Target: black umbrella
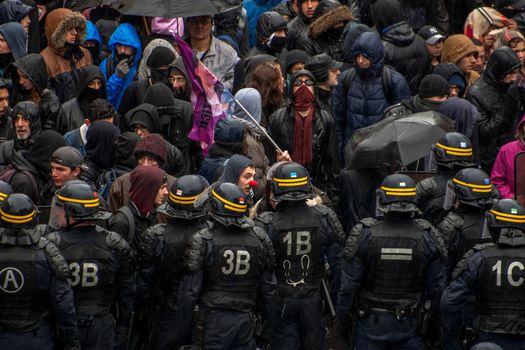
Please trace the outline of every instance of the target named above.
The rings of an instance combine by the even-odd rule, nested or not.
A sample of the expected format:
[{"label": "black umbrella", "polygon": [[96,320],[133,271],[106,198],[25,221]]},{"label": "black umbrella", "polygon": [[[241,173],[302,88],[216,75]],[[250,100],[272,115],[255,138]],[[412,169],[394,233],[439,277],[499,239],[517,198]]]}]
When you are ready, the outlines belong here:
[{"label": "black umbrella", "polygon": [[440,113],[431,111],[421,113],[417,113],[404,117],[390,117],[368,127],[356,130],[345,148],[345,156],[346,164],[351,168],[356,169],[389,167],[397,165],[405,166],[429,154],[432,146],[446,133],[454,130],[454,121]]},{"label": "black umbrella", "polygon": [[198,16],[203,15],[213,15],[224,12],[231,8],[240,6],[238,0],[120,0],[112,6],[122,13],[128,15],[169,18]]}]

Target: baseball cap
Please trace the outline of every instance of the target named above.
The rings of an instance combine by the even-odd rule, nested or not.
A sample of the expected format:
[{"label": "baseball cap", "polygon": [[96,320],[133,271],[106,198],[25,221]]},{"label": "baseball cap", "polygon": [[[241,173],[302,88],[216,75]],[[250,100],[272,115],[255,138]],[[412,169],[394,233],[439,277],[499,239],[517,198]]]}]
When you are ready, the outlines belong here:
[{"label": "baseball cap", "polygon": [[433,45],[437,43],[438,41],[446,39],[446,37],[442,34],[440,32],[436,27],[432,26],[423,26],[418,32],[419,35],[425,39],[425,40],[428,45]]}]

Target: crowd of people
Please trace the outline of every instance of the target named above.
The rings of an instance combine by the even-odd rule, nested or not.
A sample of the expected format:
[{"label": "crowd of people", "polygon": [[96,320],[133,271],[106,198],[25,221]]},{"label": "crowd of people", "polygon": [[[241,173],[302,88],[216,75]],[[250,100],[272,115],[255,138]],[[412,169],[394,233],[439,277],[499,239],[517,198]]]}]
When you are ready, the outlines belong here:
[{"label": "crowd of people", "polygon": [[[0,347],[7,349],[358,349],[524,350],[525,344],[525,178],[525,94],[525,0],[228,0],[229,9],[218,14],[171,18],[126,15],[109,6],[85,7],[81,1],[0,0]],[[443,127],[432,146],[416,150],[425,157],[405,165],[395,154],[376,163],[351,156],[365,135],[385,123],[424,114],[441,121]],[[203,123],[211,125],[211,145],[203,137]]]}]

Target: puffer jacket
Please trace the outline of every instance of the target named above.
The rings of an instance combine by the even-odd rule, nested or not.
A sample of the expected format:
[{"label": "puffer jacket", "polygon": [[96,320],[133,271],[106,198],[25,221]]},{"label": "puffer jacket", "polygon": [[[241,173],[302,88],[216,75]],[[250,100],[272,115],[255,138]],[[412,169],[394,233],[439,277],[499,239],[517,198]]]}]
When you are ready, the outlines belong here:
[{"label": "puffer jacket", "polygon": [[[337,155],[337,139],[334,119],[330,112],[317,107],[313,119],[312,131],[313,139],[312,144],[313,158],[312,165],[307,168],[312,180],[312,184],[327,193],[332,198],[336,198],[336,177],[339,172],[339,161]],[[293,140],[295,121],[293,105],[289,105],[279,109],[270,116],[269,121],[268,132],[282,150],[288,150],[290,154],[293,154]],[[272,158],[273,151],[266,154]]]},{"label": "puffer jacket", "polygon": [[363,54],[373,62],[369,69],[361,71],[357,70],[353,81],[350,86],[347,96],[343,96],[344,92],[344,81],[351,71],[345,71],[338,78],[339,84],[333,89],[332,108],[336,123],[336,128],[339,141],[339,148],[341,152],[355,130],[361,128],[366,127],[380,120],[386,108],[392,105],[410,97],[410,92],[406,80],[397,72],[391,69],[390,97],[387,97],[383,88],[384,49],[380,37],[374,32],[365,32],[359,36],[353,46],[351,55],[354,59],[358,54]]},{"label": "puffer jacket", "polygon": [[487,68],[480,78],[469,90],[466,98],[476,106],[480,113],[478,121],[480,144],[480,155],[482,168],[485,172],[490,173],[492,165],[501,146],[513,140],[514,128],[523,112],[523,104],[520,100],[519,96],[506,107],[504,103],[506,97],[515,95],[510,93],[509,84],[506,84],[502,81],[506,74],[520,67],[519,60],[515,53],[508,47],[503,47],[494,51],[487,64]]},{"label": "puffer jacket", "polygon": [[[122,97],[126,89],[132,82],[137,72],[142,54],[142,48],[141,43],[136,31],[132,25],[128,23],[121,23],[111,36],[108,45],[108,49],[112,52],[111,56],[102,61],[100,65],[101,70],[103,73],[107,83],[108,101],[118,110]],[[135,52],[133,57],[133,61],[128,73],[124,78],[119,77],[116,72],[116,67],[118,63],[116,48],[117,43],[135,48]]]},{"label": "puffer jacket", "polygon": [[296,49],[301,49],[311,56],[317,55],[323,53],[330,55],[335,60],[340,61],[344,60],[342,49],[343,45],[345,27],[335,28],[336,25],[343,23],[346,25],[353,17],[352,12],[349,7],[341,5],[337,2],[325,2],[322,3],[324,8],[321,16],[315,19],[310,25],[307,31],[305,31],[297,38]]},{"label": "puffer jacket", "polygon": [[55,92],[61,103],[65,102],[76,96],[78,81],[78,69],[92,63],[91,53],[86,49],[80,46],[78,54],[70,58],[66,58],[66,46],[65,37],[68,30],[75,27],[78,33],[77,39],[80,43],[84,40],[86,32],[86,21],[82,15],[65,8],[60,8],[50,12],[47,16],[45,24],[45,29],[48,45],[41,53],[45,61],[49,78],[49,85]]}]

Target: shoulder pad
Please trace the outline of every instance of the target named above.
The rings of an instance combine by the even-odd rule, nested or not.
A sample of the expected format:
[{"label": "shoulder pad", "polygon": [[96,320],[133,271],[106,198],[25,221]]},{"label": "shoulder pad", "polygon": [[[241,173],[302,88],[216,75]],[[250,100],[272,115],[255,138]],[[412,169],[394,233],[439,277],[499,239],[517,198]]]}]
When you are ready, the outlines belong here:
[{"label": "shoulder pad", "polygon": [[452,233],[457,229],[460,229],[463,225],[464,221],[463,217],[453,212],[449,212],[438,225],[437,228],[446,240],[450,238]]},{"label": "shoulder pad", "polygon": [[347,261],[348,260],[352,259],[355,255],[357,251],[357,247],[361,238],[361,234],[364,226],[366,226],[362,223],[357,223],[352,229],[347,239],[346,240],[344,248],[344,257]]},{"label": "shoulder pad", "polygon": [[495,245],[494,243],[486,243],[482,244],[478,244],[476,245],[465,253],[462,258],[457,264],[452,273],[451,278],[453,280],[454,280],[461,276],[461,275],[465,270],[467,266],[468,261],[473,255],[482,250],[491,247]]},{"label": "shoulder pad", "polygon": [[448,252],[447,248],[446,243],[442,235],[431,223],[426,220],[422,219],[415,219],[415,222],[424,230],[428,231],[432,237],[436,242],[438,251],[445,260],[448,256]]},{"label": "shoulder pad", "polygon": [[110,248],[115,250],[119,253],[123,253],[125,254],[130,252],[131,250],[129,243],[120,235],[117,233],[112,231],[104,230],[106,234],[106,242]]},{"label": "shoulder pad", "polygon": [[38,246],[44,249],[45,254],[47,259],[50,264],[52,270],[58,278],[65,280],[70,277],[70,271],[67,262],[60,252],[56,245],[44,237],[41,237]]},{"label": "shoulder pad", "polygon": [[312,208],[322,215],[325,216],[329,215],[329,213],[330,209],[325,205],[321,204],[317,204],[310,207]]},{"label": "shoulder pad", "polygon": [[[57,246],[59,246],[61,241],[61,236],[56,232],[52,232],[45,236],[45,238],[46,238],[50,241],[54,243]],[[39,245],[41,241],[42,242],[41,240],[39,243]],[[42,247],[41,247],[39,248],[44,248]]]},{"label": "shoulder pad", "polygon": [[431,177],[422,180],[416,184],[416,190],[418,195],[421,193],[433,192],[437,187],[437,183],[433,177]]},{"label": "shoulder pad", "polygon": [[345,236],[344,230],[342,225],[339,219],[333,210],[326,206],[321,204],[322,205],[317,205],[313,207],[320,212],[323,216],[327,218],[329,224],[333,230],[333,234],[336,240],[342,245],[344,244]]},{"label": "shoulder pad", "polygon": [[166,224],[164,223],[160,223],[162,224],[157,224],[148,228],[146,231],[151,233],[156,236],[160,236],[164,234],[166,228]]},{"label": "shoulder pad", "polygon": [[378,220],[374,218],[366,218],[361,220],[360,219],[360,223],[364,226],[369,227],[371,227],[378,223]]},{"label": "shoulder pad", "polygon": [[268,212],[264,212],[256,216],[255,218],[256,226],[259,222],[262,223],[264,225],[269,225],[273,223],[273,215],[274,213],[270,211],[266,211]]},{"label": "shoulder pad", "polygon": [[188,247],[185,253],[184,264],[188,271],[193,273],[199,271],[202,267],[206,244],[205,240],[210,240],[213,236],[208,228],[204,228],[191,236],[188,241]]},{"label": "shoulder pad", "polygon": [[255,234],[259,240],[264,241],[269,238],[266,232],[263,228],[256,226],[255,225],[252,229]]}]

